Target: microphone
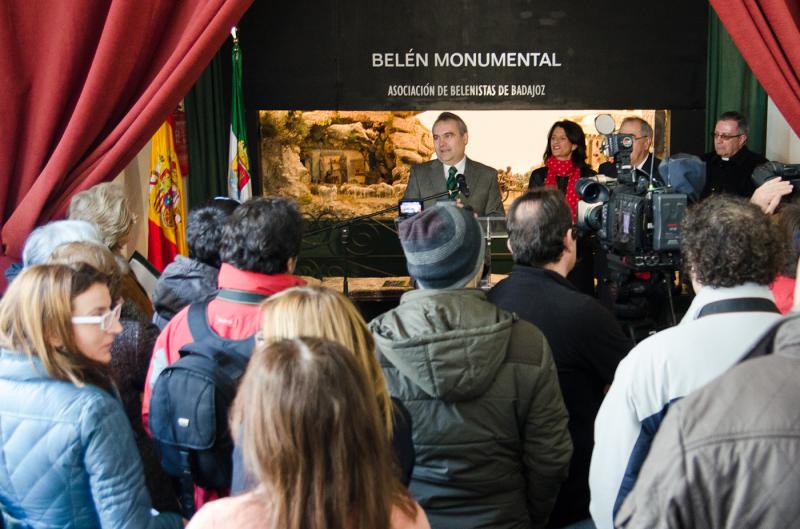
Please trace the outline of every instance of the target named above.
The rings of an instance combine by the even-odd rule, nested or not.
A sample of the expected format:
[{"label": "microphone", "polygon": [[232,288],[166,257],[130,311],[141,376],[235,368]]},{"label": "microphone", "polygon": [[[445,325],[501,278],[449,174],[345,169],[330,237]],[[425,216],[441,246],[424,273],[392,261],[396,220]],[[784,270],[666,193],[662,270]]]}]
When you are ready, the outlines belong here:
[{"label": "microphone", "polygon": [[456,180],[459,191],[466,197],[470,197],[470,191],[468,186],[466,182],[465,176],[463,174],[459,174],[456,176]]}]

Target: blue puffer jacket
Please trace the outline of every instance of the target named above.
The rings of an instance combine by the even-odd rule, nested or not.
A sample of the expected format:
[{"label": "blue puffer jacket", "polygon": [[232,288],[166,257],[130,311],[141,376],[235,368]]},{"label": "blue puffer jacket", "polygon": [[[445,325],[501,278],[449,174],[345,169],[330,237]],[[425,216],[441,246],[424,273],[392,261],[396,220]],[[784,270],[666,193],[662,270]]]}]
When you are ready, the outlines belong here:
[{"label": "blue puffer jacket", "polygon": [[181,528],[181,518],[173,512],[152,516],[150,498],[145,488],[142,467],[128,422],[119,401],[105,391],[90,385],[79,388],[72,384],[49,378],[39,360],[5,350],[0,351],[0,503],[6,513],[33,528]]}]

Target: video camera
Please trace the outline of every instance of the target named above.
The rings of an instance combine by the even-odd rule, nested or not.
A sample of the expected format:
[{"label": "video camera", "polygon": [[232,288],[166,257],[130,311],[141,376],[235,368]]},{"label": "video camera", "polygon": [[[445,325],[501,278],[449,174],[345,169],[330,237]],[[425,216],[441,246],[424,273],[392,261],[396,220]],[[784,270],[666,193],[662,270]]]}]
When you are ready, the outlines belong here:
[{"label": "video camera", "polygon": [[601,247],[627,267],[638,270],[661,268],[677,268],[680,263],[679,248],[680,224],[687,208],[689,195],[697,199],[705,181],[705,164],[695,157],[680,155],[664,161],[660,167],[661,177],[649,176],[633,167],[630,160],[633,144],[633,136],[628,134],[613,134],[614,124],[612,116],[603,115],[594,120],[598,131],[606,136],[605,146],[608,155],[614,157],[618,175],[616,179],[603,176],[581,178],[576,182],[575,190],[580,198],[577,214],[577,226],[585,232],[596,232]]},{"label": "video camera", "polygon": [[783,180],[790,182],[793,187],[793,196],[800,195],[800,164],[785,164],[778,162],[770,161],[756,167],[753,172],[751,178],[754,183],[757,187],[774,178],[779,177]]}]

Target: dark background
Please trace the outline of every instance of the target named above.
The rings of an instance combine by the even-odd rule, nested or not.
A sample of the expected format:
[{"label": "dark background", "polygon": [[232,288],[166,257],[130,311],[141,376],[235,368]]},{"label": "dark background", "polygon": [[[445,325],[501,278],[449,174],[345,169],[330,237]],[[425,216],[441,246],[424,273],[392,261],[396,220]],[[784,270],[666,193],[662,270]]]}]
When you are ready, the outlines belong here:
[{"label": "dark background", "polygon": [[[297,0],[284,2],[256,1],[239,23],[243,59],[243,86],[248,126],[248,142],[257,161],[259,141],[258,110],[342,110],[517,109],[521,110],[666,109],[671,111],[671,152],[703,153],[704,148],[706,63],[708,3],[696,0],[651,0],[606,2],[587,0]],[[546,84],[547,97],[387,97],[387,87],[393,84],[427,84]],[[434,52],[537,52],[556,52],[561,68],[433,68]],[[367,257],[351,256],[350,275],[405,275],[405,263],[396,237],[387,235]],[[309,275],[341,275],[343,250],[334,232],[321,245],[304,242],[299,269]],[[372,68],[371,53],[406,53],[410,48],[430,56],[428,68]],[[493,265],[498,272],[508,272],[512,263],[502,240],[493,242]],[[260,162],[251,166],[256,186],[260,184]]]},{"label": "dark background", "polygon": [[[300,0],[285,2],[256,1],[239,23],[244,60],[244,98],[248,117],[249,145],[258,146],[258,109],[338,110],[425,110],[433,108],[472,109],[668,109],[672,111],[671,152],[702,153],[704,145],[705,80],[708,4],[694,0],[600,2],[588,0],[392,0]],[[387,87],[392,84],[547,84],[546,97],[526,97],[387,97]],[[434,52],[522,52],[553,51],[563,66],[556,68],[433,68]],[[406,53],[409,49],[430,54],[429,68],[372,68],[371,53]]]}]

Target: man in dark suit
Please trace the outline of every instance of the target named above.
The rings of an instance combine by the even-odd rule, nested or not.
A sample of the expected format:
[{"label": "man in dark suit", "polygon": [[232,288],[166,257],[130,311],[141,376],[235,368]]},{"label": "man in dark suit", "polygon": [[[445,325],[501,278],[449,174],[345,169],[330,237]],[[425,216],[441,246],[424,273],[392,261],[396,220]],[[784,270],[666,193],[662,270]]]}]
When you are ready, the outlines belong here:
[{"label": "man in dark suit", "polygon": [[702,199],[717,193],[726,193],[740,196],[746,198],[750,198],[756,188],[751,178],[754,169],[767,161],[765,157],[748,149],[745,144],[747,140],[749,129],[746,117],[738,112],[730,111],[722,114],[716,122],[713,134],[714,144],[714,150],[703,155],[701,159],[706,162],[706,184],[702,195]]},{"label": "man in dark suit", "polygon": [[[447,191],[451,192],[449,197],[445,196],[437,200],[458,200],[470,208],[479,216],[505,216],[504,208],[500,197],[496,170],[466,157],[465,148],[468,142],[468,133],[466,124],[458,115],[448,112],[444,112],[439,115],[432,128],[433,138],[437,159],[412,167],[403,200],[417,200]],[[457,175],[464,175],[470,196],[458,192]],[[426,209],[434,204],[435,200],[429,200],[424,203]]]},{"label": "man in dark suit", "polygon": [[[631,134],[634,138],[633,148],[631,154],[631,165],[636,168],[639,174],[659,176],[658,170],[661,160],[650,153],[650,149],[653,144],[654,132],[649,123],[640,117],[632,116],[625,118],[622,122],[618,131],[621,134]],[[618,177],[616,164],[612,162],[604,162],[598,169],[599,174],[615,178]]]}]

